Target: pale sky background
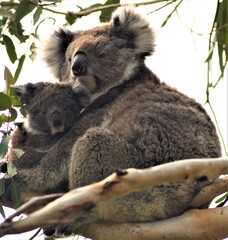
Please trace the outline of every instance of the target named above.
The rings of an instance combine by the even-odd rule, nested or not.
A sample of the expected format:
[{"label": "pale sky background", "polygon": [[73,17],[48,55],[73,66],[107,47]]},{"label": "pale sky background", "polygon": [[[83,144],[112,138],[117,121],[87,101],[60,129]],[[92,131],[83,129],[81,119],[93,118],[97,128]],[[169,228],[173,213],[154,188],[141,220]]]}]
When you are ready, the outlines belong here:
[{"label": "pale sky background", "polygon": [[[169,6],[158,12],[148,15],[151,25],[154,29],[156,34],[156,49],[154,55],[147,59],[147,64],[161,80],[176,88],[180,91],[195,99],[202,104],[204,104],[206,99],[207,69],[206,59],[208,54],[208,39],[216,8],[217,0],[186,0],[180,6],[177,13],[173,15],[164,28],[159,28],[168,15],[173,9],[173,5]],[[210,92],[211,100],[226,146],[227,146],[227,68],[225,75],[216,88]],[[18,84],[29,82],[46,81],[54,80],[48,71],[40,61],[33,62],[26,60],[23,70],[18,80]],[[90,28],[99,24],[98,16],[99,12],[78,20],[74,26],[81,29],[86,28]],[[0,45],[0,92],[3,85],[3,69],[6,65],[13,73],[15,68],[8,60],[4,47]],[[55,29],[61,26],[64,23],[57,19],[56,25],[53,27],[53,21],[47,20],[45,24],[41,25],[39,33],[45,38]],[[98,2],[94,0],[86,1],[78,1],[68,0],[67,4],[73,6],[65,8],[72,10],[76,1],[79,5],[88,6]],[[29,239],[32,234],[27,235],[11,235],[1,238],[3,240],[20,240]],[[211,79],[216,82],[219,75],[218,59],[214,58],[213,65],[213,75]],[[149,13],[158,8],[159,4],[136,8],[143,14]],[[17,44],[16,48],[19,56],[27,50]],[[203,105],[211,117],[214,120],[210,110],[207,105]],[[46,16],[51,15],[47,11]],[[135,2],[130,0],[125,2]],[[34,238],[38,240],[43,238]]]}]

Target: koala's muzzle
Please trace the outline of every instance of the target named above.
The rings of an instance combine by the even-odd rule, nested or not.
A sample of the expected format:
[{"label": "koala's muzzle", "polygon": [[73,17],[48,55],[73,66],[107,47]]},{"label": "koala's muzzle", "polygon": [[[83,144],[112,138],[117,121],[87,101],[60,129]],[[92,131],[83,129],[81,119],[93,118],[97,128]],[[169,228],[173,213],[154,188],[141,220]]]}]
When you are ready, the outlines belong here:
[{"label": "koala's muzzle", "polygon": [[85,53],[79,52],[81,53],[77,53],[74,58],[73,61],[72,67],[72,71],[75,76],[78,76],[85,75],[87,71],[88,65],[88,59]]},{"label": "koala's muzzle", "polygon": [[54,136],[56,134],[64,131],[64,119],[60,112],[58,111],[53,111],[55,112],[51,113],[50,118],[51,128],[51,132]]},{"label": "koala's muzzle", "polygon": [[55,127],[61,126],[63,122],[62,116],[60,112],[56,111],[55,111],[51,114],[50,118],[52,125]]}]

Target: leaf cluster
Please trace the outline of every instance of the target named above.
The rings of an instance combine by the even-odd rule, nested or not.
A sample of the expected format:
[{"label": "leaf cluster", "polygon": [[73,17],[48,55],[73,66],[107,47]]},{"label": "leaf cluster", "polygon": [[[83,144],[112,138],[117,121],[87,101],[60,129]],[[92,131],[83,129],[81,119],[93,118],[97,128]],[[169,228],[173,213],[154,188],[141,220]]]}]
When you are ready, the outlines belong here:
[{"label": "leaf cluster", "polygon": [[225,69],[227,65],[228,57],[228,0],[224,0],[222,1],[218,1],[217,4],[216,12],[211,31],[209,40],[208,55],[206,61],[208,64],[208,73],[211,69],[211,64],[213,56],[214,54],[217,49],[219,61],[220,75],[217,80],[216,84],[211,84],[209,77],[209,73],[208,75],[207,96],[207,102],[209,102],[209,88],[211,87],[215,88],[221,79],[223,78]]}]

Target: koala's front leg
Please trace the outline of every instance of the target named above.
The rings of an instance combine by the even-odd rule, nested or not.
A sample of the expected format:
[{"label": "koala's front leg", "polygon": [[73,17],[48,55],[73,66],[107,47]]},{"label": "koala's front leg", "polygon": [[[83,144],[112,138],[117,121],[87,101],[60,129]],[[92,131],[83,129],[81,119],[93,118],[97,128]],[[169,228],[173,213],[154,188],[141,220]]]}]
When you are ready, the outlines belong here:
[{"label": "koala's front leg", "polygon": [[141,165],[142,161],[141,157],[134,147],[118,137],[107,129],[97,128],[91,128],[74,144],[72,152],[70,166],[69,179],[70,189],[81,187],[92,183],[97,182],[102,180],[117,170],[122,169],[134,167],[135,168]]},{"label": "koala's front leg", "polygon": [[[140,156],[134,147],[123,140],[119,138],[112,133],[106,129],[98,128],[91,128],[80,138],[76,142],[73,147],[70,164],[69,173],[69,181],[70,189],[72,189],[88,185],[92,183],[97,182],[102,180],[114,172],[119,169],[123,169],[133,167],[137,167],[142,164],[142,160]],[[98,217],[96,208],[90,214],[82,217],[78,218],[74,221],[57,229],[57,236],[66,235],[70,235],[75,232],[78,233],[78,227],[85,227],[88,223],[97,221],[99,217]]]}]

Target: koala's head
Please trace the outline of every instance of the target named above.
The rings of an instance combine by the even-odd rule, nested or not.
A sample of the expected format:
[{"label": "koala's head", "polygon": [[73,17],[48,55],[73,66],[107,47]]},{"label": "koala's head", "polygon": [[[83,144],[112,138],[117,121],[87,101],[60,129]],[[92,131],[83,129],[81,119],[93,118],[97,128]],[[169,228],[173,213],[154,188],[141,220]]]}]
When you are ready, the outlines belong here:
[{"label": "koala's head", "polygon": [[113,87],[121,84],[135,74],[141,65],[144,64],[145,57],[151,54],[154,50],[154,36],[148,22],[140,15],[135,13],[133,9],[123,9],[119,14],[114,14],[110,23],[85,31],[76,31],[72,32],[68,30],[61,29],[53,34],[47,42],[44,48],[44,59],[51,68],[55,76],[62,81],[75,81],[83,84],[91,91],[92,95],[99,95]]},{"label": "koala's head", "polygon": [[29,83],[24,85],[14,86],[15,91],[21,98],[23,104],[25,104],[26,109],[27,113],[27,117],[24,126],[29,132],[41,134],[51,134],[53,135],[62,132],[68,131],[72,126],[79,118],[81,109],[88,105],[90,101],[90,94],[88,90],[81,85],[77,85],[74,83],[56,83],[40,82],[35,84]]}]

